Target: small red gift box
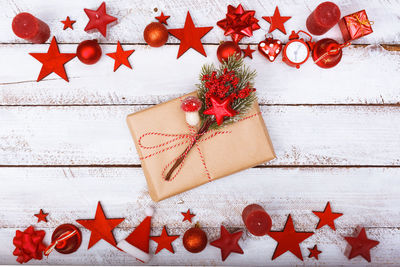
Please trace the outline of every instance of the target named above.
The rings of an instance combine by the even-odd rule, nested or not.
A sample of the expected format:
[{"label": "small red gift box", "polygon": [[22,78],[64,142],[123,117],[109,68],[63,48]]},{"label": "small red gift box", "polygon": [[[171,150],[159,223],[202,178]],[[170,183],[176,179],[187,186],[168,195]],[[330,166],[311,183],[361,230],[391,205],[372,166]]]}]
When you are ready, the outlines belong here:
[{"label": "small red gift box", "polygon": [[362,10],[343,17],[339,22],[339,26],[341,30],[343,36],[344,42],[349,42],[359,38],[367,35],[373,32],[371,25],[374,23],[369,20],[365,10]]}]

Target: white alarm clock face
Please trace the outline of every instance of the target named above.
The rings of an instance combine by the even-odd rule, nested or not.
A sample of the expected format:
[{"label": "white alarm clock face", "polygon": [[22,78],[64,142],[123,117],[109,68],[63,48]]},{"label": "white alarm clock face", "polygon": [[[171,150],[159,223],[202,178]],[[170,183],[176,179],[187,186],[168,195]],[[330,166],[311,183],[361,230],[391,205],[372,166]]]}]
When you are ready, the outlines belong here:
[{"label": "white alarm clock face", "polygon": [[296,63],[300,63],[304,62],[307,58],[309,53],[307,45],[299,41],[294,41],[287,44],[286,51],[286,56],[291,62]]}]

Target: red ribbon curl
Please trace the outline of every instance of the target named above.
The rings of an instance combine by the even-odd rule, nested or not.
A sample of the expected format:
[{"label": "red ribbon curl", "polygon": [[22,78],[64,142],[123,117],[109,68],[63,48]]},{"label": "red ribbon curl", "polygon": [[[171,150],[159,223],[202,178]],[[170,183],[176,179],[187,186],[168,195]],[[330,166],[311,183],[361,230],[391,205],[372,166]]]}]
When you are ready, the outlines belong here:
[{"label": "red ribbon curl", "polygon": [[17,230],[14,238],[13,243],[16,247],[13,253],[14,256],[18,256],[17,261],[22,264],[27,262],[33,259],[41,260],[43,257],[43,252],[46,247],[43,243],[43,240],[45,235],[45,231],[41,230],[35,231],[33,226],[29,226],[24,232]]}]

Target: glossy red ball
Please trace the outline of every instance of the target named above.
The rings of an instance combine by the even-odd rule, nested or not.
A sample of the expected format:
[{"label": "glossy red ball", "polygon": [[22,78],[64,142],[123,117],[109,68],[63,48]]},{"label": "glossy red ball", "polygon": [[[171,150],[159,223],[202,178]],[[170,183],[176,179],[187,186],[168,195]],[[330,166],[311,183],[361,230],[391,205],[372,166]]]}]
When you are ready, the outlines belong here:
[{"label": "glossy red ball", "polygon": [[78,45],[78,47],[76,53],[78,58],[82,63],[90,65],[95,63],[98,62],[101,57],[102,53],[102,50],[100,46],[97,41],[98,40],[87,40],[82,42]]},{"label": "glossy red ball", "polygon": [[144,31],[144,38],[147,44],[148,44],[153,47],[159,47],[163,45],[167,42],[168,38],[168,31],[164,25],[158,22],[153,22],[146,26],[146,27]]},{"label": "glossy red ball", "polygon": [[218,46],[217,53],[218,60],[222,63],[228,59],[231,56],[235,54],[237,55],[237,58],[240,58],[241,54],[241,49],[237,44],[232,41],[226,41],[222,43]]},{"label": "glossy red ball", "polygon": [[202,251],[206,247],[207,243],[207,236],[205,232],[203,230],[196,226],[196,227],[191,228],[186,231],[183,237],[183,244],[186,250],[187,250],[192,253],[198,253]]}]

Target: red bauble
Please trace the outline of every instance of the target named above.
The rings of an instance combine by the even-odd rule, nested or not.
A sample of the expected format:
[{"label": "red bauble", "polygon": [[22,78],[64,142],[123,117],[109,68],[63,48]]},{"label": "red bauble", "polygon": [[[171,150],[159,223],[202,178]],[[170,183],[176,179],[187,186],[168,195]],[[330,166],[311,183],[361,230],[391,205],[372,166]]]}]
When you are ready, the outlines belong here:
[{"label": "red bauble", "polygon": [[206,247],[207,243],[207,236],[205,232],[196,225],[195,227],[188,229],[185,233],[183,237],[183,244],[186,250],[187,250],[192,253],[198,253],[202,251]]},{"label": "red bauble", "polygon": [[162,23],[158,22],[153,22],[146,26],[146,27],[144,31],[144,38],[147,44],[153,47],[159,47],[163,45],[167,42],[168,38],[168,31],[164,25]]},{"label": "red bauble", "polygon": [[331,68],[337,65],[340,61],[342,57],[342,51],[341,46],[339,43],[332,39],[328,38],[324,38],[315,43],[314,49],[313,49],[312,53],[312,57],[314,61],[319,67],[324,68]]},{"label": "red bauble", "polygon": [[67,233],[71,233],[76,230],[76,233],[72,236],[66,240],[62,242],[60,242],[55,246],[55,250],[60,253],[65,254],[70,254],[76,251],[77,251],[81,244],[82,240],[82,235],[80,229],[75,226],[71,224],[63,224],[59,226],[54,230],[51,240],[54,242],[62,235]]},{"label": "red bauble", "polygon": [[78,58],[82,63],[90,65],[95,63],[98,62],[102,54],[102,50],[97,40],[87,40],[80,43],[77,48],[77,52],[76,53]]},{"label": "red bauble", "polygon": [[282,50],[282,43],[280,40],[274,39],[272,37],[268,37],[263,41],[261,41],[258,45],[258,51],[266,58],[271,62],[273,62]]},{"label": "red bauble", "polygon": [[222,43],[218,46],[217,53],[218,60],[222,63],[227,60],[229,56],[231,56],[235,54],[237,54],[237,58],[239,58],[241,55],[241,49],[237,44],[232,41],[226,41]]}]

